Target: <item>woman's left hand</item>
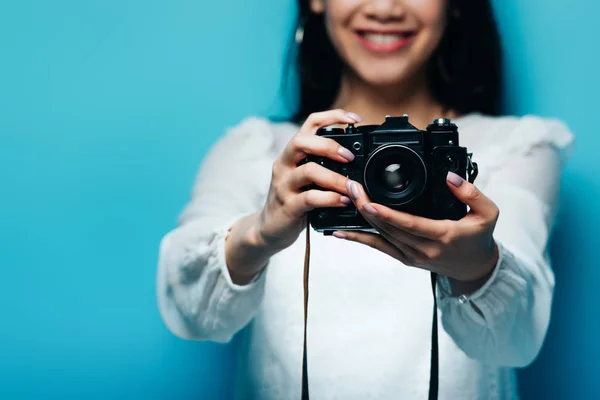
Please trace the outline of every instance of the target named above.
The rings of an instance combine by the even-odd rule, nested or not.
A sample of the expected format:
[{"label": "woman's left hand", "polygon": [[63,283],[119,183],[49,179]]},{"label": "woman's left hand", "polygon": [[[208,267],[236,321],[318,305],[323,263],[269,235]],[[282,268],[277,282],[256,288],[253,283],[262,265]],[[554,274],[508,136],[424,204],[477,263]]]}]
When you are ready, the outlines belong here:
[{"label": "woman's left hand", "polygon": [[337,237],[363,243],[390,255],[407,265],[425,269],[448,277],[458,281],[476,281],[489,276],[493,271],[498,259],[498,248],[493,238],[493,234],[499,214],[497,206],[474,186],[456,174],[448,173],[447,184],[456,197],[470,207],[470,212],[459,221],[447,220],[433,220],[404,213],[370,201],[361,185],[348,180],[347,189],[355,205],[364,217],[380,234],[354,231],[338,231],[333,234]]}]

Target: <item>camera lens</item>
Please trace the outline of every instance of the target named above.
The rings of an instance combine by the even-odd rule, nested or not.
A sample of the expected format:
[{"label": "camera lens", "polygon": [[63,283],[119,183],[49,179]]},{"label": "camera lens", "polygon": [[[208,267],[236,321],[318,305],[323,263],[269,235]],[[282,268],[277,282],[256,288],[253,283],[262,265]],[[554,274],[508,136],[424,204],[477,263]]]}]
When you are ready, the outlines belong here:
[{"label": "camera lens", "polygon": [[386,187],[386,189],[392,192],[401,192],[405,190],[409,186],[410,182],[410,171],[407,170],[410,168],[403,167],[401,164],[395,163],[389,165],[385,168],[384,173],[383,181]]},{"label": "camera lens", "polygon": [[392,144],[380,147],[372,153],[366,163],[364,181],[366,190],[371,198],[375,201],[388,206],[397,206],[409,203],[419,197],[425,188],[427,179],[427,170],[421,157],[412,149],[403,145]]}]

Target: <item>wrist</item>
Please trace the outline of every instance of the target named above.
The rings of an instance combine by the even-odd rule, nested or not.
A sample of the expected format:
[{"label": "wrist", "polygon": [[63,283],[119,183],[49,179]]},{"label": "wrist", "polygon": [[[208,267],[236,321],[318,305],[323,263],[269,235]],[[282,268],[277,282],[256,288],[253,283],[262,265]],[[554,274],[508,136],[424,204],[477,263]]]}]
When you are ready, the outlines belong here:
[{"label": "wrist", "polygon": [[482,263],[478,269],[481,273],[474,276],[473,278],[469,279],[460,280],[448,277],[448,280],[450,284],[452,296],[467,295],[474,293],[486,284],[493,274],[498,263],[499,257],[499,249],[497,243],[493,240],[491,255],[486,261]]},{"label": "wrist", "polygon": [[254,217],[249,225],[245,236],[244,243],[249,247],[270,255],[273,255],[284,249],[287,246],[278,246],[276,238],[272,238],[264,231],[263,216],[261,212],[254,215]]},{"label": "wrist", "polygon": [[258,273],[262,271],[268,262],[269,258],[275,253],[262,240],[257,228],[255,221],[256,215],[252,215],[241,220],[232,226],[225,242],[226,264],[233,282],[242,285],[250,283]]},{"label": "wrist", "polygon": [[287,248],[293,244],[298,235],[292,235],[295,230],[292,226],[286,228],[279,226],[281,222],[275,223],[276,229],[270,226],[269,221],[277,217],[267,216],[264,209],[253,216],[252,223],[248,230],[247,243],[251,246],[269,254],[273,255]]}]

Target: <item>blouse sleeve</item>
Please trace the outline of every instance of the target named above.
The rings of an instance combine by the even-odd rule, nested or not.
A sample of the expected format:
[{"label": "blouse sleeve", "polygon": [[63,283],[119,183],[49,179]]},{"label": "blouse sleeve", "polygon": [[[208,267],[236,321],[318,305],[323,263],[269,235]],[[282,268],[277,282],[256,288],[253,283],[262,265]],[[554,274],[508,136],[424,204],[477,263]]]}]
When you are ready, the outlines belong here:
[{"label": "blouse sleeve", "polygon": [[[494,235],[499,248],[500,256],[491,278],[476,292],[468,296],[452,297],[448,278],[439,277],[438,299],[444,328],[462,350],[470,357],[492,365],[510,367],[522,367],[531,363],[537,356],[544,340],[549,323],[555,281],[548,253],[548,242],[557,210],[559,184],[564,163],[570,154],[573,138],[566,126],[558,121],[524,116],[506,135],[501,144],[491,146],[480,163],[480,167],[485,173],[478,185],[486,195],[496,203],[500,212]],[[481,313],[475,311],[474,304]]]},{"label": "blouse sleeve", "polygon": [[227,342],[254,317],[263,297],[265,282],[264,270],[250,283],[242,286],[232,282],[225,262],[224,243],[229,230],[235,221],[260,209],[270,177],[274,139],[273,128],[269,122],[255,117],[244,121],[226,133],[209,152],[200,169],[193,188],[191,199],[180,216],[177,227],[166,234],[160,243],[157,283],[157,296],[160,313],[166,325],[173,334],[185,339]]}]

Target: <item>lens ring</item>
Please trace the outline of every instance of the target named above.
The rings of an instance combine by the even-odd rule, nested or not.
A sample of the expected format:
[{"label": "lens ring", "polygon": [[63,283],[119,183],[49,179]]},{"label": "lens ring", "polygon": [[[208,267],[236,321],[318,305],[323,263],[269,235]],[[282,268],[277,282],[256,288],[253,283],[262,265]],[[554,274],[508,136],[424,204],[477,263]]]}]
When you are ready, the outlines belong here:
[{"label": "lens ring", "polygon": [[[400,206],[409,203],[419,197],[425,190],[428,178],[427,169],[423,160],[418,153],[409,147],[397,144],[381,146],[372,153],[365,164],[363,180],[365,189],[373,201],[386,205],[395,206]],[[392,155],[396,155],[404,160],[404,162],[409,162],[414,168],[414,178],[412,183],[407,186],[406,190],[396,193],[388,191],[381,185],[372,184],[377,181],[376,176],[382,160],[384,160]]]}]

